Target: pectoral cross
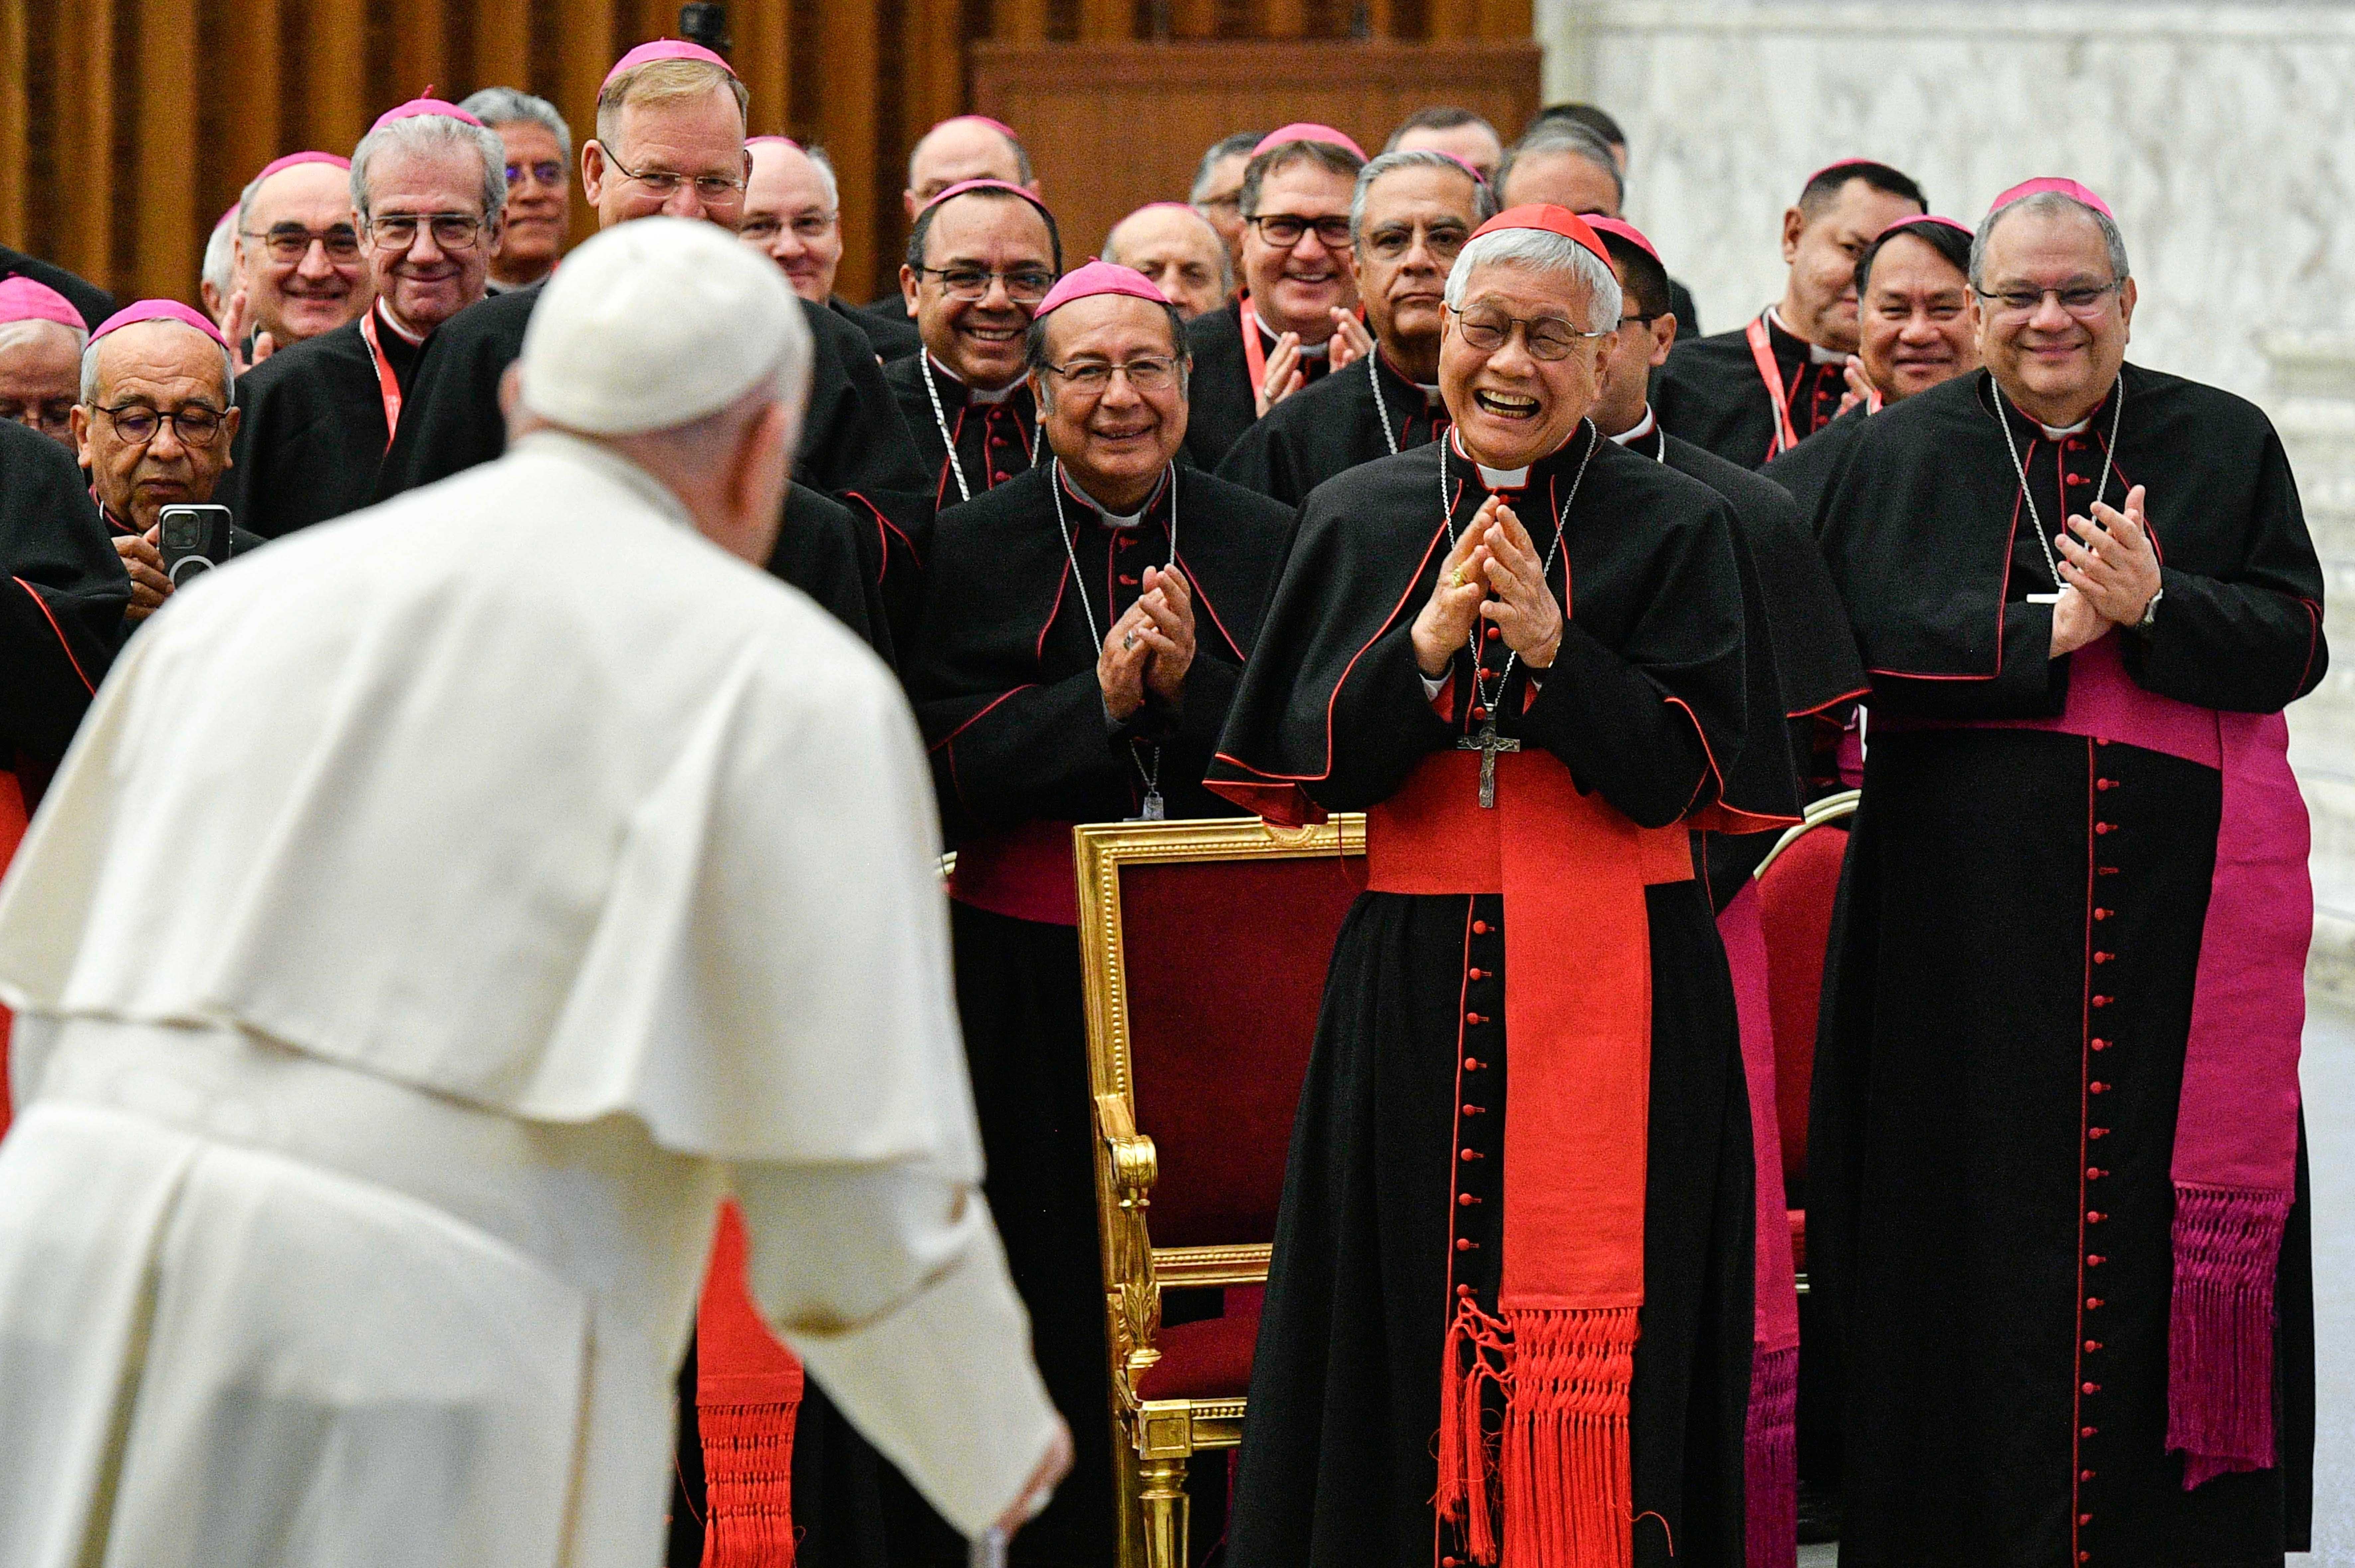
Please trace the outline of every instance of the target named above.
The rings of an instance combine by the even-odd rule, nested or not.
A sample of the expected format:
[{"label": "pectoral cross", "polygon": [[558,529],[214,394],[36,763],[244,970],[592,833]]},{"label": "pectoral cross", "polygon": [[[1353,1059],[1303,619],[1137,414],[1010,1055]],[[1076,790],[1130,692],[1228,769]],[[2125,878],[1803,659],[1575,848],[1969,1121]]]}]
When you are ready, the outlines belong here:
[{"label": "pectoral cross", "polygon": [[1480,752],[1479,807],[1493,810],[1496,803],[1496,765],[1499,753],[1518,753],[1523,747],[1518,738],[1500,737],[1492,718],[1484,725],[1476,736],[1462,737],[1455,743],[1457,749]]}]

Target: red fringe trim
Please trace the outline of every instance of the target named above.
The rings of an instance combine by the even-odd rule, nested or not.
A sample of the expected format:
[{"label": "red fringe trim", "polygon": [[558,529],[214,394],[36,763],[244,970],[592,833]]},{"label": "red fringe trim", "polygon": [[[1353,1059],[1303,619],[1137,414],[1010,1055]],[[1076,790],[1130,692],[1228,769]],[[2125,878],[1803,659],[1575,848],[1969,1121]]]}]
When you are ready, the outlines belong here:
[{"label": "red fringe trim", "polygon": [[2291,1193],[2273,1191],[2199,1187],[2178,1183],[2173,1230],[2174,1281],[2169,1310],[2168,1450],[2182,1452],[2187,1491],[2224,1472],[2269,1469],[2276,1464],[2272,1402],[2275,1284]]},{"label": "red fringe trim", "polygon": [[793,1568],[797,1541],[792,1520],[791,1466],[798,1402],[700,1405],[698,1412],[708,1496],[703,1568]]},{"label": "red fringe trim", "polygon": [[[1508,1310],[1501,1320],[1463,1300],[1448,1333],[1443,1385],[1436,1510],[1463,1531],[1465,1553],[1478,1565],[1506,1563],[1535,1568],[1631,1568],[1634,1517],[1629,1452],[1629,1400],[1638,1326],[1636,1308]],[[1506,1415],[1494,1453],[1481,1422],[1481,1390],[1492,1381],[1507,1391]]]},{"label": "red fringe trim", "polygon": [[1796,1406],[1798,1347],[1790,1346],[1755,1351],[1752,1391],[1745,1416],[1746,1568],[1795,1568],[1796,1558]]}]

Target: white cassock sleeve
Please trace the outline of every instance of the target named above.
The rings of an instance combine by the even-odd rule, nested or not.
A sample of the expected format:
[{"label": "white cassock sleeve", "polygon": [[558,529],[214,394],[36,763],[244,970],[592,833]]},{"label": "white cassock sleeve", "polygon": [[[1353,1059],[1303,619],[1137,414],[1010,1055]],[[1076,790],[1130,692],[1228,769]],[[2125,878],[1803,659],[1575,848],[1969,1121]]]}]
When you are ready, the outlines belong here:
[{"label": "white cassock sleeve", "polygon": [[917,1167],[738,1165],[732,1173],[750,1242],[748,1281],[765,1314],[839,1407],[950,1522],[968,1536],[979,1535],[1009,1509],[1046,1456],[1056,1428],[1057,1414],[1032,1361],[1028,1318],[1015,1291],[986,1202],[976,1189]]}]

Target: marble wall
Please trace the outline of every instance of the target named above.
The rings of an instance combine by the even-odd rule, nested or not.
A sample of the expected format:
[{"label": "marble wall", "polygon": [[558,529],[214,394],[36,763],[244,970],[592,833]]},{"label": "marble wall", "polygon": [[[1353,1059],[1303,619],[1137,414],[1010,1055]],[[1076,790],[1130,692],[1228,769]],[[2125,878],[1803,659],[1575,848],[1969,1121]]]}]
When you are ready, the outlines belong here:
[{"label": "marble wall", "polygon": [[1538,0],[1538,34],[1547,48],[1547,99],[1598,101],[1623,121],[1633,148],[1629,212],[1696,293],[1706,329],[1732,328],[1780,293],[1779,218],[1807,173],[1842,155],[1871,155],[1906,169],[1923,184],[1936,210],[1974,224],[1996,192],[2032,174],[2070,174],[2100,190],[2118,212],[2142,291],[2133,357],[2263,398],[2268,387],[2260,331],[2355,327],[2355,5],[2283,1],[2223,5],[2112,0]]}]

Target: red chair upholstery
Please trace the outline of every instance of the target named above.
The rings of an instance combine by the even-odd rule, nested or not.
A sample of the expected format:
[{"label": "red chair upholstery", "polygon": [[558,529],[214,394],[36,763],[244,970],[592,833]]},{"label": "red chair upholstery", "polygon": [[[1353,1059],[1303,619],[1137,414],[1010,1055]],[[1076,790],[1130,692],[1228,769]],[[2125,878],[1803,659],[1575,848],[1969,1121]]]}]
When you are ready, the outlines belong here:
[{"label": "red chair upholstery", "polygon": [[1225,1290],[1225,1310],[1221,1317],[1163,1327],[1156,1341],[1163,1356],[1157,1363],[1137,1374],[1134,1387],[1143,1400],[1241,1399],[1247,1392],[1264,1296],[1264,1287],[1233,1287]]},{"label": "red chair upholstery", "polygon": [[1843,822],[1811,826],[1790,842],[1763,868],[1757,881],[1768,954],[1769,992],[1776,1054],[1777,1110],[1787,1194],[1796,1200],[1804,1181],[1809,1094],[1819,1004],[1834,905],[1849,834]]}]

